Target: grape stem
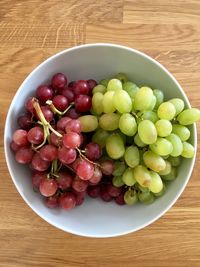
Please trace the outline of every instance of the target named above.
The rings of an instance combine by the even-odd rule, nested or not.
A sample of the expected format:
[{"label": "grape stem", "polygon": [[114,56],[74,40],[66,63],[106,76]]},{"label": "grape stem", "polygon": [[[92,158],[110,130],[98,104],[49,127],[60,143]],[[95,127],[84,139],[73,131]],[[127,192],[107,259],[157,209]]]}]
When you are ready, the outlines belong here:
[{"label": "grape stem", "polygon": [[78,149],[80,148],[76,148],[76,149],[78,152],[81,158],[83,158],[89,162],[90,163],[97,166],[101,167],[101,165],[95,162],[89,160],[82,152],[83,150]]},{"label": "grape stem", "polygon": [[47,106],[48,104],[51,110],[54,114],[64,115],[74,104],[75,103],[72,103],[62,112],[57,109],[54,105],[52,101],[53,100],[47,100],[46,102]]}]

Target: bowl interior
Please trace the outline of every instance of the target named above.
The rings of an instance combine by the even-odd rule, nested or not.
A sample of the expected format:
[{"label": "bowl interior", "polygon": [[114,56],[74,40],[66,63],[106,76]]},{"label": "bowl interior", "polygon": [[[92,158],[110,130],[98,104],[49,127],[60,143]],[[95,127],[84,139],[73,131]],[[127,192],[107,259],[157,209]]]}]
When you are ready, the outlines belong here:
[{"label": "bowl interior", "polygon": [[[185,95],[177,82],[162,66],[152,59],[137,51],[127,48],[115,45],[103,44],[96,44],[77,47],[64,51],[48,59],[34,70],[23,83],[14,98],[10,107],[7,117],[5,129],[5,150],[8,167],[13,181],[21,195],[30,207],[39,215],[44,219],[55,226],[65,231],[85,236],[102,237],[115,236],[138,230],[149,224],[161,216],[176,200],[183,190],[191,174],[195,158],[184,160],[179,170],[177,179],[170,184],[164,196],[158,199],[152,204],[147,206],[140,204],[131,207],[125,206],[119,206],[114,203],[105,203],[97,199],[87,199],[83,205],[69,212],[58,210],[51,210],[45,207],[42,202],[42,198],[32,190],[30,178],[30,172],[27,168],[16,163],[13,154],[10,150],[9,145],[13,132],[17,127],[16,118],[23,109],[24,103],[28,96],[33,95],[37,86],[48,81],[48,78],[57,72],[64,72],[70,80],[83,79],[87,79],[92,78],[98,80],[109,77],[119,72],[125,72],[131,80],[140,85],[147,85],[153,88],[158,88],[163,90],[166,98],[178,97],[184,100],[187,107],[189,103]],[[196,146],[196,133],[195,126],[192,126],[190,142]]]}]

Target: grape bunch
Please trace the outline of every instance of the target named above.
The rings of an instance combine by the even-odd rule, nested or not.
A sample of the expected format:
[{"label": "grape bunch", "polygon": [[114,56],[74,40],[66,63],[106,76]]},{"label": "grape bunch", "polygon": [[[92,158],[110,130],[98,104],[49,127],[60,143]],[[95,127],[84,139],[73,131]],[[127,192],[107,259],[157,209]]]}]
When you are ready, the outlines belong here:
[{"label": "grape bunch", "polygon": [[47,207],[52,208],[60,207],[65,210],[70,210],[83,203],[86,195],[95,198],[99,197],[106,202],[114,200],[119,205],[133,205],[139,201],[148,204],[152,203],[156,197],[163,195],[166,189],[167,182],[175,179],[177,175],[177,168],[180,164],[182,158],[192,158],[195,152],[193,147],[188,141],[190,137],[190,131],[187,126],[192,124],[200,119],[200,110],[195,108],[185,109],[183,100],[176,98],[165,101],[163,91],[145,86],[139,87],[128,79],[125,74],[120,73],[111,79],[101,80],[98,85],[94,79],[69,82],[64,74],[56,73],[49,84],[40,85],[36,90],[36,95],[28,98],[25,104],[25,113],[19,116],[18,123],[20,128],[15,131],[10,145],[15,154],[15,158],[18,163],[28,165],[32,173],[31,177],[33,189],[40,192]]}]

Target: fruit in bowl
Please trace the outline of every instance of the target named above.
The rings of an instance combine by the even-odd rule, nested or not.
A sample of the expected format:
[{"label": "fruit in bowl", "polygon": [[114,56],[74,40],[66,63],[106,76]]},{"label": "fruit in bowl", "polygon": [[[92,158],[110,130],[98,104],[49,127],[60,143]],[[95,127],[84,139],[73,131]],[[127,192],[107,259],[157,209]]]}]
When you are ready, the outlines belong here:
[{"label": "fruit in bowl", "polygon": [[[120,53],[134,56],[136,61],[127,61],[131,65],[138,61],[146,67],[151,63],[163,77],[163,83],[167,78],[176,90],[176,94],[170,96],[166,90],[161,87],[155,77],[154,83],[138,77],[133,80],[133,74],[127,68],[128,76],[124,73],[114,74],[109,70],[108,74],[97,77],[91,69],[93,62],[89,61],[89,69],[87,75],[76,76],[72,81],[68,81],[71,70],[65,71],[66,67],[61,54],[51,60],[45,69],[46,80],[40,82],[34,79],[35,88],[32,83],[31,95],[23,96],[26,114],[20,115],[18,119],[19,129],[13,131],[10,145],[15,154],[15,160],[19,163],[29,165],[32,175],[25,169],[27,182],[19,181],[21,190],[26,194],[25,190],[28,184],[30,193],[30,181],[32,181],[32,187],[41,194],[45,204],[49,208],[57,208],[64,211],[56,216],[51,210],[44,207],[39,206],[40,211],[45,210],[45,218],[62,229],[73,232],[63,219],[64,217],[73,221],[77,225],[77,216],[82,219],[84,213],[91,202],[103,209],[104,214],[95,214],[96,218],[105,219],[111,204],[100,202],[93,198],[100,198],[106,202],[112,201],[124,206],[116,209],[111,215],[119,219],[116,212],[127,215],[122,224],[122,231],[119,227],[113,234],[110,226],[106,229],[100,230],[100,234],[87,230],[85,235],[96,236],[108,236],[134,230],[143,226],[156,218],[154,206],[158,202],[163,203],[161,199],[171,192],[175,195],[170,198],[159,212],[157,217],[171,204],[184,187],[184,183],[177,191],[172,190],[171,184],[167,185],[172,180],[180,176],[182,165],[182,158],[193,158],[195,154],[194,141],[190,140],[190,129],[194,135],[194,129],[188,126],[200,119],[200,110],[187,107],[187,100],[179,87],[166,70],[150,59],[133,50],[118,46],[102,45],[92,45],[70,50],[65,54],[70,57],[70,53],[97,48],[105,53],[104,49],[114,49]],[[153,216],[151,220],[144,216],[138,226],[131,226],[130,217],[137,220],[137,212],[141,220],[140,211],[145,210],[150,213],[154,208],[149,217]],[[57,60],[61,62],[63,72],[52,73]],[[139,202],[152,205],[148,206],[135,204]],[[34,72],[41,77],[40,68]],[[127,209],[124,204],[131,206],[132,210]],[[19,169],[24,166],[14,165]],[[192,171],[188,164],[188,172]],[[69,210],[68,215],[62,214]],[[86,76],[87,80],[80,80]],[[6,139],[6,146],[10,140]],[[90,195],[90,200],[85,196]],[[57,219],[62,226],[57,224]],[[127,221],[130,225],[126,228]],[[109,208],[104,208],[105,204]]]}]

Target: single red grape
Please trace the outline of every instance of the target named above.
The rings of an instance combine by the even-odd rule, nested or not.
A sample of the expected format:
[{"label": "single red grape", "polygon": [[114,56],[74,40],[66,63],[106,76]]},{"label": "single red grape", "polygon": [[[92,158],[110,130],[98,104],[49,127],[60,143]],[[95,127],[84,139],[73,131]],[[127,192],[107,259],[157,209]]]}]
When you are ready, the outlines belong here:
[{"label": "single red grape", "polygon": [[124,193],[121,193],[120,195],[115,198],[115,202],[119,205],[125,205],[124,197]]},{"label": "single red grape", "polygon": [[32,176],[32,184],[35,189],[38,189],[41,182],[43,180],[47,178],[47,173],[45,172],[41,172],[37,171],[33,173]]},{"label": "single red grape", "polygon": [[21,128],[25,130],[29,130],[32,126],[32,115],[29,113],[22,115],[18,117],[18,123],[20,127]]},{"label": "single red grape", "polygon": [[117,197],[121,194],[122,190],[122,188],[113,186],[112,184],[108,184],[106,187],[108,194],[113,197]]},{"label": "single red grape", "polygon": [[56,159],[57,159],[58,155],[58,151],[56,147],[50,144],[46,144],[48,145],[44,145],[40,150],[39,152],[40,154],[40,158],[41,156],[42,160],[48,161],[50,162]]},{"label": "single red grape", "polygon": [[40,193],[44,196],[48,197],[53,196],[56,192],[58,188],[58,186],[56,180],[52,179],[51,179],[45,178],[47,179],[43,179],[40,183],[39,187]]},{"label": "single red grape", "polygon": [[66,115],[72,119],[76,119],[80,117],[80,113],[79,113],[74,109],[76,108],[72,108],[68,110],[66,114]]},{"label": "single red grape", "polygon": [[69,88],[74,88],[74,87],[76,83],[75,81],[71,81],[68,85]]},{"label": "single red grape", "polygon": [[44,138],[44,133],[42,129],[38,126],[36,126],[32,128],[28,131],[27,137],[29,142],[33,144],[39,144],[43,142]]},{"label": "single red grape", "polygon": [[60,171],[58,174],[57,183],[58,181],[58,187],[63,190],[65,190],[71,187],[73,179],[71,175],[68,172],[64,171]]},{"label": "single red grape", "polygon": [[107,191],[105,186],[101,187],[100,191],[100,195],[101,199],[105,201],[105,202],[109,202],[112,201],[112,197]]},{"label": "single red grape", "polygon": [[90,96],[79,94],[81,95],[78,95],[75,99],[75,107],[77,111],[82,112],[82,113],[87,112],[91,109],[92,105],[91,97],[88,97]]},{"label": "single red grape", "polygon": [[81,142],[81,138],[79,134],[74,132],[69,132],[63,135],[63,145],[67,148],[76,148],[80,146]]},{"label": "single red grape", "polygon": [[67,132],[73,132],[80,133],[81,131],[81,126],[80,121],[76,119],[77,120],[72,119],[74,120],[71,120],[66,123],[65,130]]},{"label": "single red grape", "polygon": [[50,162],[42,160],[42,158],[41,158],[39,153],[35,153],[32,159],[31,164],[32,168],[35,170],[39,171],[43,172],[41,171],[46,171],[49,167],[50,166]]},{"label": "single red grape", "polygon": [[[62,144],[62,137],[60,137],[54,133],[52,132],[50,135],[50,143],[53,145],[58,147],[59,146]],[[56,131],[63,135],[65,133],[63,131],[59,130]]]},{"label": "single red grape", "polygon": [[61,92],[61,94],[67,98],[69,103],[73,102],[75,98],[75,95],[71,88],[64,88]]},{"label": "single red grape", "polygon": [[86,191],[80,192],[76,192],[78,191],[73,190],[74,195],[75,193],[76,199],[76,206],[80,206],[84,201],[86,193]]},{"label": "single red grape", "polygon": [[55,194],[55,196],[51,196],[46,198],[45,200],[45,204],[47,207],[52,209],[58,207],[58,198]]},{"label": "single red grape", "polygon": [[88,181],[80,179],[81,178],[77,177],[73,180],[72,185],[72,187],[75,191],[80,192],[86,191],[86,190],[88,186]]},{"label": "single red grape", "polygon": [[22,147],[16,152],[15,157],[15,158],[18,163],[25,164],[29,164],[32,160],[33,156],[34,158],[34,153],[32,149],[28,147]]},{"label": "single red grape", "polygon": [[67,79],[65,75],[62,73],[59,73],[55,74],[52,78],[51,83],[53,88],[59,91],[60,91],[64,88],[67,83]]},{"label": "single red grape", "polygon": [[95,80],[91,79],[87,80],[87,81],[89,88],[89,93],[91,96],[93,88],[97,85],[97,82]]},{"label": "single red grape", "polygon": [[94,173],[94,168],[93,164],[92,164],[86,160],[82,160],[78,162],[76,169],[76,173],[79,177],[80,178],[84,180],[88,180],[91,179]]},{"label": "single red grape", "polygon": [[68,100],[64,95],[56,95],[55,97],[54,95],[53,102],[54,106],[60,111],[64,111],[68,106],[69,105]]},{"label": "single red grape", "polygon": [[90,142],[92,143],[87,144],[85,148],[85,154],[87,158],[93,161],[98,160],[102,155],[102,150],[100,146],[98,144],[94,143]]},{"label": "single red grape", "polygon": [[101,163],[101,167],[103,174],[107,175],[111,175],[113,173],[114,169],[114,165],[113,161],[109,160],[107,160]]},{"label": "single red grape", "polygon": [[51,100],[53,97],[53,91],[50,87],[45,85],[42,85],[38,87],[36,91],[36,96],[40,101],[44,103],[48,100]]},{"label": "single red grape", "polygon": [[70,118],[66,116],[67,117],[63,117],[58,120],[56,126],[57,126],[57,130],[60,130],[64,132],[65,130],[65,129],[67,122],[71,120],[71,118]]},{"label": "single red grape", "polygon": [[[48,122],[52,121],[54,117],[53,113],[50,109],[48,105],[44,105],[46,106],[41,106],[41,109],[43,114],[45,118]],[[37,115],[35,116],[39,119]]]},{"label": "single red grape", "polygon": [[66,192],[66,193],[62,195],[59,199],[59,204],[61,208],[65,210],[69,210],[73,209],[76,205],[76,197],[74,193],[70,192]]},{"label": "single red grape", "polygon": [[87,82],[88,81],[82,80],[80,80],[76,82],[73,87],[74,89],[74,93],[77,95],[84,94],[82,95],[87,95],[89,92],[89,86]]},{"label": "single red grape", "polygon": [[69,148],[71,149],[69,149],[64,146],[63,146],[59,148],[58,151],[58,159],[62,162],[60,163],[66,164],[70,164],[75,161],[77,155],[76,154],[76,150],[74,149]]},{"label": "single red grape", "polygon": [[26,110],[33,114],[35,114],[35,110],[33,106],[33,101],[31,101],[35,98],[33,97],[29,97],[26,102],[25,105]]},{"label": "single red grape", "polygon": [[22,146],[26,146],[30,143],[29,142],[27,138],[27,131],[22,129],[19,129],[15,131],[13,135],[12,139],[17,145]]},{"label": "single red grape", "polygon": [[102,177],[102,173],[101,169],[97,166],[95,166],[93,175],[90,179],[90,181],[89,179],[90,184],[96,185],[97,184],[101,181]]},{"label": "single red grape", "polygon": [[87,188],[87,192],[89,196],[93,198],[97,198],[99,196],[100,192],[100,187],[96,185],[94,186],[90,186]]},{"label": "single red grape", "polygon": [[13,152],[16,152],[22,147],[18,145],[13,141],[11,141],[10,145],[10,149],[11,148]]}]

